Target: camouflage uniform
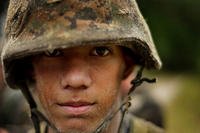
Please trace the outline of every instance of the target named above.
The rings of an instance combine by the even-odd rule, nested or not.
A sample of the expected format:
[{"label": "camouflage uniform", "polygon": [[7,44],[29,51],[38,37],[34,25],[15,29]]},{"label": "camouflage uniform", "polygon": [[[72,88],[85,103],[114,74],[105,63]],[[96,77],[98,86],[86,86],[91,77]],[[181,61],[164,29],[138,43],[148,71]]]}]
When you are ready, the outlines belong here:
[{"label": "camouflage uniform", "polygon": [[[121,133],[164,133],[164,130],[159,127],[158,127],[150,122],[144,120],[140,118],[134,116],[130,114],[129,114],[125,116],[124,121],[122,127]],[[42,132],[46,132],[47,128],[47,124],[42,122],[41,127]],[[29,133],[34,133],[34,130],[33,129],[28,132]]]},{"label": "camouflage uniform", "polygon": [[163,129],[160,129],[162,128],[156,126],[150,122],[144,120],[140,118],[129,115],[128,114],[125,118],[124,127],[121,128],[124,128],[123,133],[164,133]]},{"label": "camouflage uniform", "polygon": [[[11,0],[9,6],[5,29],[6,39],[6,43],[3,48],[2,58],[4,71],[5,80],[10,87],[14,89],[20,88],[30,105],[32,116],[37,126],[37,121],[39,121],[37,117],[38,113],[37,106],[29,91],[28,87],[26,85],[26,81],[30,80],[24,71],[25,68],[30,67],[30,63],[26,62],[29,57],[39,54],[45,51],[52,51],[56,49],[63,49],[76,46],[109,44],[118,45],[129,48],[132,52],[132,56],[137,64],[145,67],[149,69],[161,69],[161,62],[155,47],[148,27],[139,10],[135,0]],[[134,133],[141,132],[155,132],[159,131],[150,124],[140,120],[134,119],[127,123],[132,123],[133,131]],[[145,79],[140,79],[133,85],[136,87],[144,81],[150,81]],[[138,78],[142,78],[139,75]]]}]

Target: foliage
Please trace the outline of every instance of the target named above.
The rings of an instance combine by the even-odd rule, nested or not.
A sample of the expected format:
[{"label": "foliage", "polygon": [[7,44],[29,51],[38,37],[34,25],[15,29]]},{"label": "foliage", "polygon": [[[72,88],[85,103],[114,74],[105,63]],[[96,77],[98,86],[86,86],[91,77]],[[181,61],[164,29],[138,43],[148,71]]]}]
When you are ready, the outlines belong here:
[{"label": "foliage", "polygon": [[199,9],[200,1],[198,0],[138,0],[139,6],[149,25],[157,47],[160,55],[163,62],[164,70],[180,71],[195,72],[200,72],[200,28],[199,29],[200,19],[199,15],[200,13],[200,7]]}]

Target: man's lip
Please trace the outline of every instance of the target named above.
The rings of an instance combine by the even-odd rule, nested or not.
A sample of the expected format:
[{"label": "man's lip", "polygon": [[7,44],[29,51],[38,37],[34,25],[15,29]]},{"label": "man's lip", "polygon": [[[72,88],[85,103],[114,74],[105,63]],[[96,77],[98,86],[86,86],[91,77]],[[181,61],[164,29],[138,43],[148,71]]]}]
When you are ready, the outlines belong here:
[{"label": "man's lip", "polygon": [[70,115],[77,115],[75,116],[85,114],[91,110],[95,104],[96,103],[90,102],[80,101],[74,102],[68,101],[70,102],[61,103],[57,104],[62,108],[63,111],[64,109],[64,112]]},{"label": "man's lip", "polygon": [[84,106],[93,105],[94,103],[93,102],[79,101],[75,102],[71,101],[63,103],[59,103],[58,105],[63,106],[68,106],[77,107]]}]

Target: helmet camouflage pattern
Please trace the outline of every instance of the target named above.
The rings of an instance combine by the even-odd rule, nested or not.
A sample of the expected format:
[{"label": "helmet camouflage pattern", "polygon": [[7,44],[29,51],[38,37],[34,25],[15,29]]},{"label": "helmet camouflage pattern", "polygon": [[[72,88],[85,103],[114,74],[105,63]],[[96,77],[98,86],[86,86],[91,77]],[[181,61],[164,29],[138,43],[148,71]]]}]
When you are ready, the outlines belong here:
[{"label": "helmet camouflage pattern", "polygon": [[147,68],[159,69],[161,67],[161,63],[155,47],[148,27],[139,10],[135,0],[10,0],[10,1],[5,28],[5,36],[6,42],[3,47],[2,58],[4,69],[5,80],[11,88],[16,88],[17,81],[20,74],[20,66],[16,67],[16,64],[20,64],[20,60],[31,55],[37,54],[44,51],[49,50],[59,49],[83,45],[114,44],[124,46],[132,50],[135,55],[139,58],[138,64],[143,65]]}]

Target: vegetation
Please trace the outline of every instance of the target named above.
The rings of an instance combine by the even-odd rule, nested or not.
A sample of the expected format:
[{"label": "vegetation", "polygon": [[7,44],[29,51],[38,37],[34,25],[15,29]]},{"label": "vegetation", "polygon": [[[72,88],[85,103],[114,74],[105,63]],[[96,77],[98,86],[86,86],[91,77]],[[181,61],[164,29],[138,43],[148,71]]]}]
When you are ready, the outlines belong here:
[{"label": "vegetation", "polygon": [[165,124],[167,133],[199,133],[200,129],[199,124],[200,126],[200,108],[199,103],[200,97],[199,88],[200,84],[198,78],[199,77],[192,77],[188,75],[188,77],[182,77],[181,82],[182,80],[182,82],[178,88],[179,92],[175,98],[174,98],[166,109],[165,112]]},{"label": "vegetation", "polygon": [[153,35],[155,43],[158,49],[160,55],[163,62],[163,69],[166,70],[177,71],[181,72],[183,71],[195,73],[200,73],[200,29],[199,30],[200,18],[199,16],[200,12],[200,7],[199,9],[200,1],[198,0],[138,0],[139,6],[149,25]]}]

